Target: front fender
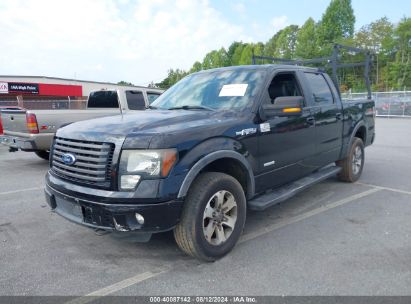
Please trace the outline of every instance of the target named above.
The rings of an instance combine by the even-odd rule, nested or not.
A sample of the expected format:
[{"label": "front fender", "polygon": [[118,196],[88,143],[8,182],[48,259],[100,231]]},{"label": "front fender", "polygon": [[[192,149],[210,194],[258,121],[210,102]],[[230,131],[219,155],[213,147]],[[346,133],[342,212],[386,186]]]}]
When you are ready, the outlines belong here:
[{"label": "front fender", "polygon": [[251,165],[243,155],[235,151],[231,150],[219,150],[211,153],[203,157],[195,163],[193,167],[189,171],[183,181],[178,194],[178,198],[185,197],[191,185],[194,180],[199,174],[204,167],[216,160],[224,158],[231,158],[236,160],[240,162],[243,166],[247,173],[247,189],[249,189],[247,194],[248,198],[253,197],[255,190],[255,183],[253,171]]},{"label": "front fender", "polygon": [[203,168],[215,160],[223,158],[231,158],[236,160],[242,164],[244,170],[248,172],[247,190],[249,189],[248,194],[254,194],[254,178],[253,169],[258,167],[258,163],[254,158],[253,153],[250,153],[242,142],[236,140],[230,137],[212,137],[194,146],[178,147],[180,160],[174,170],[175,176],[181,176],[182,178],[180,182],[179,181],[178,197],[184,197],[186,194],[192,182]]}]

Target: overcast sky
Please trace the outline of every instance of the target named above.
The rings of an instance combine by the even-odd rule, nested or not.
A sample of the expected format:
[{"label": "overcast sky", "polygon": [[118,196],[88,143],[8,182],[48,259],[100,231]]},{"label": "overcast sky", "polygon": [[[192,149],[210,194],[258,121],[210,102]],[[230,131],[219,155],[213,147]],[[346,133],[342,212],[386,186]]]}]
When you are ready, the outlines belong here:
[{"label": "overcast sky", "polygon": [[[328,5],[329,0],[243,0],[212,0],[208,1],[186,0],[167,1],[159,0],[134,1],[130,0],[97,0],[93,1],[79,0],[22,1],[18,0],[0,0],[0,75],[39,75],[99,81],[117,82],[123,80],[140,85],[161,81],[169,68],[189,69],[195,60],[201,60],[210,50],[229,46],[232,41],[239,40],[246,42],[266,41],[277,31],[290,24],[302,24],[311,15],[317,22]],[[397,22],[406,14],[411,12],[411,1],[403,0],[380,1],[360,0],[352,0],[356,18],[356,29],[385,15],[393,22]]]}]

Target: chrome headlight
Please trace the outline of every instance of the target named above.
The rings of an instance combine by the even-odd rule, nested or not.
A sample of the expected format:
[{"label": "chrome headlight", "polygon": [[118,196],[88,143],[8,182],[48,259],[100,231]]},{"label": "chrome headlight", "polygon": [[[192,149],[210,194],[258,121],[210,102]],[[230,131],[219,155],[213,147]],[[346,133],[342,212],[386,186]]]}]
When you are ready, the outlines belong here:
[{"label": "chrome headlight", "polygon": [[159,150],[123,150],[120,161],[120,180],[119,180],[121,189],[128,190],[133,190],[140,180],[141,179],[149,179],[163,177],[167,176],[177,159],[177,151],[174,149],[163,149]]}]

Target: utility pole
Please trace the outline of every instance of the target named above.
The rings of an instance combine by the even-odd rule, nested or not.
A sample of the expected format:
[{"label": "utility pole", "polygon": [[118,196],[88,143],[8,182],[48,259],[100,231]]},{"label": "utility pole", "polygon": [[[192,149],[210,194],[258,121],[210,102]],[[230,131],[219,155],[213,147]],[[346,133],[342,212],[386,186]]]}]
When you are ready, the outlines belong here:
[{"label": "utility pole", "polygon": [[376,83],[378,88],[379,80],[379,67],[378,52],[376,55],[376,62],[377,60],[376,65],[377,74],[376,77]]}]

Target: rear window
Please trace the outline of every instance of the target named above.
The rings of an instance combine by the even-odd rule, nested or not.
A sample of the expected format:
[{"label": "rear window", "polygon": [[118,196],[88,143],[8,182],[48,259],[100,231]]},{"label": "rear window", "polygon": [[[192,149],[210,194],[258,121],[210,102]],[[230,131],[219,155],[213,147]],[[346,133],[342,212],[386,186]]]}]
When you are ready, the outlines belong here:
[{"label": "rear window", "polygon": [[316,103],[324,103],[331,104],[334,102],[332,93],[331,92],[330,88],[323,75],[322,74],[312,73],[305,73],[313,94],[313,98]]},{"label": "rear window", "polygon": [[118,103],[118,99],[117,92],[115,91],[97,91],[91,93],[88,100],[88,108],[117,108],[119,107]]},{"label": "rear window", "polygon": [[147,92],[147,96],[149,104],[150,104],[154,101],[161,95],[160,93],[152,92]]},{"label": "rear window", "polygon": [[142,110],[146,108],[145,103],[144,97],[142,92],[140,91],[126,91],[126,96],[128,107],[131,110]]}]

